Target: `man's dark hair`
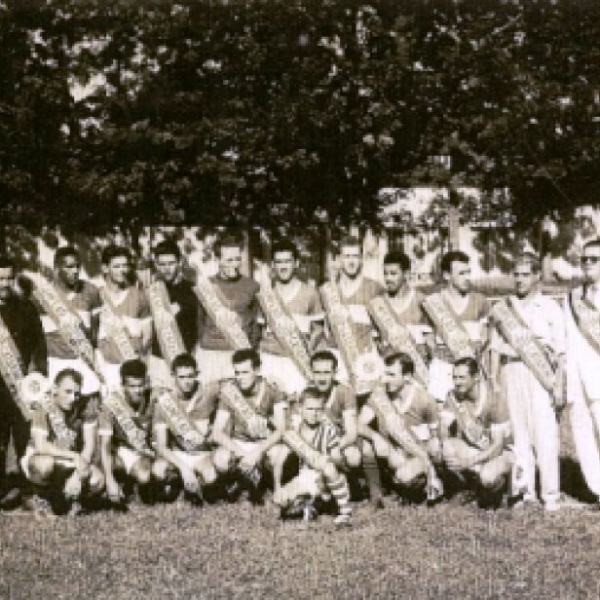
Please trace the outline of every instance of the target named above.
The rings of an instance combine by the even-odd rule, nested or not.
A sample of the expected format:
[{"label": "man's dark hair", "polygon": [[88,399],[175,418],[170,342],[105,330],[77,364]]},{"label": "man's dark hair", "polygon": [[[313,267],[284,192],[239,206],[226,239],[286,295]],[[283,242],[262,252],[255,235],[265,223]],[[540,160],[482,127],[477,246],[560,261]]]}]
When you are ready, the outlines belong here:
[{"label": "man's dark hair", "polygon": [[176,374],[177,369],[185,367],[186,368],[193,368],[196,372],[197,368],[197,362],[191,354],[187,353],[182,353],[175,357],[171,364],[171,369],[173,374]]},{"label": "man's dark hair", "polygon": [[399,265],[402,270],[406,272],[410,271],[411,265],[410,259],[407,255],[402,252],[398,251],[392,251],[387,253],[384,257],[383,263],[384,265],[395,264]]},{"label": "man's dark hair", "polygon": [[450,273],[454,262],[469,263],[469,258],[467,254],[461,251],[450,251],[443,255],[440,265],[441,271],[443,273]]},{"label": "man's dark hair", "polygon": [[245,349],[240,349],[234,352],[232,357],[232,361],[233,365],[242,363],[250,360],[254,369],[258,369],[261,365],[261,361],[259,353],[255,350],[251,348],[243,348]]},{"label": "man's dark hair", "polygon": [[54,267],[60,267],[64,259],[71,256],[75,258],[79,264],[80,258],[79,253],[77,249],[73,246],[64,246],[58,248],[55,253],[54,258]]},{"label": "man's dark hair", "polygon": [[469,374],[473,376],[477,375],[480,371],[478,363],[475,358],[471,357],[462,357],[464,358],[457,359],[454,363],[454,368],[461,366],[467,366]]},{"label": "man's dark hair", "polygon": [[101,256],[101,261],[102,265],[108,266],[112,260],[118,257],[124,257],[131,262],[132,258],[130,251],[126,247],[114,245],[109,245],[103,249]]},{"label": "man's dark hair", "polygon": [[414,362],[408,354],[400,352],[396,352],[386,356],[384,359],[384,363],[386,366],[390,366],[396,363],[400,363],[401,365],[403,375],[413,375],[415,370]]},{"label": "man's dark hair", "polygon": [[243,242],[240,237],[230,234],[222,237],[218,238],[214,245],[214,251],[215,255],[219,258],[221,257],[221,252],[224,247],[232,247],[239,248],[241,251],[243,247]]},{"label": "man's dark hair", "polygon": [[123,362],[120,368],[120,377],[123,384],[127,378],[141,379],[145,379],[147,374],[147,368],[144,362],[139,359],[134,359]]},{"label": "man's dark hair", "polygon": [[162,255],[170,255],[175,256],[178,261],[181,257],[181,251],[178,245],[175,241],[169,240],[164,240],[159,243],[154,247],[153,252],[155,259]]},{"label": "man's dark hair", "polygon": [[340,254],[343,247],[358,247],[362,250],[362,244],[359,238],[355,236],[348,235],[341,238],[339,245]]},{"label": "man's dark hair", "polygon": [[311,368],[313,367],[315,362],[322,361],[327,361],[331,362],[333,366],[333,370],[336,370],[338,367],[338,360],[336,356],[331,351],[327,350],[321,350],[316,352],[311,356],[310,361]]},{"label": "man's dark hair", "polygon": [[83,378],[82,374],[78,371],[74,369],[70,368],[65,368],[57,373],[54,379],[54,385],[59,385],[64,379],[71,378],[80,388],[83,382]]},{"label": "man's dark hair", "polygon": [[583,246],[583,250],[585,250],[590,247],[599,247],[600,249],[600,238],[596,238],[586,242]]},{"label": "man's dark hair", "polygon": [[295,260],[298,260],[299,256],[299,252],[297,247],[291,240],[287,239],[281,239],[274,244],[272,250],[272,255],[274,259],[277,253],[290,252]]},{"label": "man's dark hair", "polygon": [[324,402],[323,396],[318,390],[318,389],[313,386],[307,386],[300,394],[298,400],[299,404],[304,404],[307,399],[318,399]]}]

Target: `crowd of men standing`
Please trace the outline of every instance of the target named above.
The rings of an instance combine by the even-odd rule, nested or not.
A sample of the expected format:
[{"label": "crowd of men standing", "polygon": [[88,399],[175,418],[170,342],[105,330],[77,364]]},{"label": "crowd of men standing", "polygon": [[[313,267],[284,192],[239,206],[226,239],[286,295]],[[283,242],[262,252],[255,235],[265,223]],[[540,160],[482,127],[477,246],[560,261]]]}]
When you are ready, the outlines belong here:
[{"label": "crowd of men standing", "polygon": [[[185,498],[191,502],[236,501],[242,496],[260,505],[268,488],[283,517],[309,519],[329,511],[339,526],[351,524],[353,498],[369,497],[374,508],[385,508],[387,491],[407,502],[437,502],[455,495],[471,498],[484,507],[542,505],[548,512],[561,509],[558,417],[567,409],[580,466],[590,492],[600,501],[600,309],[600,239],[584,245],[582,259],[584,283],[570,291],[560,304],[540,292],[540,263],[533,253],[516,256],[512,271],[514,292],[494,302],[471,290],[469,256],[457,250],[441,257],[442,288],[426,296],[408,284],[411,262],[405,254],[390,251],[384,258],[382,284],[362,274],[362,244],[351,236],[340,241],[339,274],[318,288],[298,278],[299,254],[291,240],[283,239],[273,245],[271,271],[258,282],[241,274],[242,247],[237,238],[224,236],[215,246],[219,273],[190,282],[182,276],[182,255],[176,242],[163,241],[154,248],[154,277],[146,287],[136,281],[129,249],[112,245],[105,248],[101,257],[104,285],[99,288],[80,277],[81,265],[76,247],[58,248],[52,278],[36,273],[19,275],[12,259],[0,256],[0,507],[73,514],[102,507],[124,508],[132,500],[149,503]],[[5,457],[12,437],[20,473],[9,477]]]}]

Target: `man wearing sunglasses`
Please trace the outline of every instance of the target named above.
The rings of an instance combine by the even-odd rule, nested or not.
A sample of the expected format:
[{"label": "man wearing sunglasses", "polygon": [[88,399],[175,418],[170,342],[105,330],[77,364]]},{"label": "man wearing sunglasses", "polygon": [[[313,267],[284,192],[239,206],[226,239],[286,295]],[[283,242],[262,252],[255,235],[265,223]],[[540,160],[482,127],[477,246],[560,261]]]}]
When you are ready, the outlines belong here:
[{"label": "man wearing sunglasses", "polygon": [[574,441],[583,474],[590,491],[597,497],[597,505],[600,509],[600,449],[598,441],[600,430],[600,357],[600,239],[595,239],[584,245],[581,261],[583,276],[583,284],[569,292],[565,308],[567,332],[567,395],[570,405],[570,415]]}]

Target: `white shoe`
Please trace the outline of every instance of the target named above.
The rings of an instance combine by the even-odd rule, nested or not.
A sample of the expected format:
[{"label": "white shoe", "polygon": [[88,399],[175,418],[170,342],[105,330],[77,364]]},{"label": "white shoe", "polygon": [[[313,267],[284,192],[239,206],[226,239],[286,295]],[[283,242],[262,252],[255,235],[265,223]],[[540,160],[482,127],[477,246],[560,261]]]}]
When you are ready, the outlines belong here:
[{"label": "white shoe", "polygon": [[334,518],[334,525],[339,528],[348,527],[352,526],[351,514],[343,513]]},{"label": "white shoe", "polygon": [[545,512],[556,512],[560,511],[561,507],[561,506],[558,501],[549,501],[544,504],[544,508]]}]

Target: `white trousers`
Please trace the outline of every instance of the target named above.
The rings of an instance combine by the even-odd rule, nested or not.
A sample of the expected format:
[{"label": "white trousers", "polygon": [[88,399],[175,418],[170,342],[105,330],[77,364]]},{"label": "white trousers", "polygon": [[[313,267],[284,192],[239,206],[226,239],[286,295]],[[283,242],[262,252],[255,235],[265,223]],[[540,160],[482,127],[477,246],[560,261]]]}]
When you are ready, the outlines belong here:
[{"label": "white trousers", "polygon": [[593,494],[600,497],[600,400],[587,401],[583,393],[574,396],[570,409],[570,419],[575,447],[583,475],[588,487]]},{"label": "white trousers", "polygon": [[535,484],[536,466],[539,470],[541,499],[546,503],[557,501],[560,493],[559,472],[559,434],[558,425],[550,394],[546,391],[526,365],[521,362],[514,362],[503,366],[500,373],[500,380],[508,405],[513,432],[515,461],[523,470],[522,480],[526,497],[535,498],[536,494]]},{"label": "white trousers", "polygon": [[301,373],[292,359],[288,357],[261,352],[262,374],[266,379],[274,383],[284,392],[290,395],[294,394],[299,395],[307,385],[307,381]]}]

